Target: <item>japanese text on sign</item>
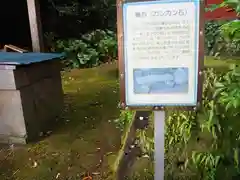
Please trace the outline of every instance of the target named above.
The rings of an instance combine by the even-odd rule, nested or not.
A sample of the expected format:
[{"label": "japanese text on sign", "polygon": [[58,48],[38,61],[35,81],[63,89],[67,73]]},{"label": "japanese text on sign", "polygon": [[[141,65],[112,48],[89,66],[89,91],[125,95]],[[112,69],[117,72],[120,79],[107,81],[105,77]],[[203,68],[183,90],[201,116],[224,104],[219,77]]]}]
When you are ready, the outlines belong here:
[{"label": "japanese text on sign", "polygon": [[152,11],[148,13],[146,12],[136,12],[135,15],[137,17],[143,17],[141,18],[145,17],[150,16],[154,17],[159,16],[157,17],[161,16],[159,17],[164,16],[186,16],[187,14],[187,10],[185,9],[175,9],[173,10],[168,10],[156,11]]},{"label": "japanese text on sign", "polygon": [[124,43],[125,65],[126,63],[125,71],[127,75],[126,88],[127,104],[146,104],[193,104],[196,102],[197,70],[198,41],[199,17],[199,3],[189,2],[190,1],[178,3],[181,1],[169,3],[165,0],[157,2],[130,3],[124,5]]}]

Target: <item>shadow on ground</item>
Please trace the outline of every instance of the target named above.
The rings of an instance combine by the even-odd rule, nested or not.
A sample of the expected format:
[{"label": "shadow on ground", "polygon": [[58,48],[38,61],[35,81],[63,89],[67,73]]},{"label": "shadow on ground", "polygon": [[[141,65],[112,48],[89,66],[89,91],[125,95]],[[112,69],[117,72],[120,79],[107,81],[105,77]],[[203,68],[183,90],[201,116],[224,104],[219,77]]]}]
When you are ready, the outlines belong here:
[{"label": "shadow on ground", "polygon": [[0,154],[0,179],[3,180],[21,180],[30,180],[71,179],[80,179],[87,173],[91,174],[98,179],[105,179],[110,171],[109,165],[114,154],[119,150],[120,142],[120,133],[113,123],[113,120],[119,116],[119,109],[117,108],[119,96],[118,93],[118,84],[116,66],[113,64],[91,69],[75,70],[67,73],[63,73],[63,82],[65,107],[61,117],[59,118],[53,131],[48,133],[51,135],[36,143],[27,145],[26,147],[19,147],[3,148]]}]

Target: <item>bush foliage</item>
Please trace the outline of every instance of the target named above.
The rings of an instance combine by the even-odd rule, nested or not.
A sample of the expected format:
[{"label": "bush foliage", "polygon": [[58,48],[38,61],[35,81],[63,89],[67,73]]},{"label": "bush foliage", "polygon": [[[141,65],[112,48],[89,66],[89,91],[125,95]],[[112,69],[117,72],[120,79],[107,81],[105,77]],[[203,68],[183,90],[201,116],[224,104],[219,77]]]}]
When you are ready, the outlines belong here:
[{"label": "bush foliage", "polygon": [[[218,72],[211,68],[205,69],[204,74],[205,78],[202,95],[203,99],[202,104],[198,111],[188,112],[190,111],[167,111],[167,116],[165,128],[165,179],[184,179],[209,180],[232,179],[240,177],[240,141],[239,124],[240,115],[239,111],[240,105],[240,68],[236,66],[232,66],[230,70],[226,72]],[[149,135],[143,130],[138,133],[140,139],[137,144],[142,148],[143,152],[148,154],[154,160],[154,137]],[[120,119],[116,123],[122,128],[132,120],[131,111],[122,111]]]},{"label": "bush foliage", "polygon": [[54,51],[66,52],[67,58],[64,62],[64,64],[68,67],[72,68],[76,68],[93,67],[100,65],[102,63],[111,62],[116,59],[117,55],[117,42],[115,33],[111,31],[107,30],[98,30],[82,35],[80,39],[57,40],[56,43]]}]

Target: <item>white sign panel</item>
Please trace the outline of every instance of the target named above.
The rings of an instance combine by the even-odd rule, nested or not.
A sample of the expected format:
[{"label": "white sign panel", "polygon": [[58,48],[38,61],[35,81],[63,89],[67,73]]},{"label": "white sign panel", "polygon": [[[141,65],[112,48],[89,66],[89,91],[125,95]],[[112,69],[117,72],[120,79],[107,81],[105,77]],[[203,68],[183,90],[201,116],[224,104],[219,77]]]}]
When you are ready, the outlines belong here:
[{"label": "white sign panel", "polygon": [[192,0],[163,0],[159,1],[135,2],[123,4],[124,51],[126,104],[128,106],[193,106],[197,104],[198,63],[199,29],[199,14],[200,2]]}]

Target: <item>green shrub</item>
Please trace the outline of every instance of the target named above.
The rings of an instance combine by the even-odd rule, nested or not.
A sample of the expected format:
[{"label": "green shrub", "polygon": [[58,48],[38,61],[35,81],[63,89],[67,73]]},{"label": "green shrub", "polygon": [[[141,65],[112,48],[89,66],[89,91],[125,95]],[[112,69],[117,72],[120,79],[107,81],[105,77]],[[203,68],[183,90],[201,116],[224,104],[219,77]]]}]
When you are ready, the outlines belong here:
[{"label": "green shrub", "polygon": [[205,24],[205,53],[206,55],[215,56],[239,56],[240,50],[239,29],[240,25],[240,21],[210,21]]},{"label": "green shrub", "polygon": [[205,24],[205,54],[207,55],[211,55],[213,54],[213,50],[220,34],[220,30],[219,29],[221,25],[219,22],[214,21],[210,21]]},{"label": "green shrub", "polygon": [[57,40],[56,43],[55,47],[55,51],[65,52],[67,56],[66,61],[65,59],[64,63],[67,67],[74,68],[79,68],[94,67],[99,65],[102,63],[110,62],[114,60],[116,60],[117,54],[117,42],[115,33],[111,31],[107,30],[105,31],[101,30],[98,30],[82,35],[80,39]]},{"label": "green shrub", "polygon": [[[238,154],[240,146],[239,135],[239,130],[240,124],[238,121],[240,117],[239,109],[240,105],[240,69],[234,65],[231,70],[226,73],[217,73],[212,69],[205,70],[205,80],[203,88],[203,97],[202,106],[199,112],[195,114],[192,112],[175,112],[171,113],[167,120],[166,127],[166,153],[170,152],[169,157],[173,152],[176,154],[184,154],[185,159],[183,160],[187,169],[191,169],[196,175],[196,177],[200,177],[207,180],[224,179],[230,179],[235,175],[239,175],[239,159]],[[204,149],[197,148],[199,143],[208,147]],[[170,168],[175,165],[170,163]],[[227,161],[229,165],[225,165]]]},{"label": "green shrub", "polygon": [[[224,56],[239,56],[240,50],[240,23],[239,19],[234,21],[222,22],[219,25],[219,22],[211,22],[207,24],[206,25],[206,31],[208,35],[207,37],[206,35],[206,41],[211,43],[207,44],[208,46],[205,47],[209,48],[209,46],[212,50],[211,49],[212,54],[209,55],[218,55],[220,54]],[[240,12],[240,5],[239,0],[225,0],[218,4],[213,4],[209,7],[205,9],[208,11],[213,11],[219,8],[225,7],[228,8],[232,8],[239,16]],[[215,42],[214,44],[212,40],[216,41]],[[215,48],[211,47],[215,46]]]},{"label": "green shrub", "polygon": [[[240,175],[240,135],[239,131],[240,123],[239,121],[240,117],[239,108],[240,110],[240,68],[236,66],[232,66],[230,70],[226,72],[218,72],[211,68],[204,70],[205,79],[203,87],[202,104],[198,111],[194,112],[182,111],[167,111],[167,115],[165,129],[165,177],[173,179],[203,179],[207,180],[226,179],[232,179],[232,178]],[[148,142],[153,142],[153,136],[150,137],[147,133],[141,132],[139,137],[142,140],[138,141],[141,147],[149,147],[153,146]],[[126,120],[129,112],[122,111],[121,116],[126,118],[121,118],[117,121],[121,128],[126,124]],[[146,148],[151,158],[154,152],[154,148]]]}]

